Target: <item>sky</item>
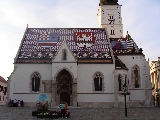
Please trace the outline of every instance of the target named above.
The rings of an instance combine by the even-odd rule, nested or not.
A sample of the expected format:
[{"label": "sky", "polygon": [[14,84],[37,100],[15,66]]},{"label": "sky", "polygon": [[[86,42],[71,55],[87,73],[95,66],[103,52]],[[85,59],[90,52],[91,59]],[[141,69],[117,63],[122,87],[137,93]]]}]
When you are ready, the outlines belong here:
[{"label": "sky", "polygon": [[[10,76],[14,69],[14,59],[16,55],[18,50],[25,31],[28,24],[28,28],[98,28],[98,17],[97,17],[99,2],[101,0],[0,0],[0,60],[0,75],[5,79]],[[123,27],[123,35],[125,36],[128,31],[131,36],[138,46],[143,49],[143,52],[147,61],[157,61],[160,56],[160,46],[159,48],[160,40],[160,6],[160,0],[118,0],[118,2],[122,7],[121,11]]]}]

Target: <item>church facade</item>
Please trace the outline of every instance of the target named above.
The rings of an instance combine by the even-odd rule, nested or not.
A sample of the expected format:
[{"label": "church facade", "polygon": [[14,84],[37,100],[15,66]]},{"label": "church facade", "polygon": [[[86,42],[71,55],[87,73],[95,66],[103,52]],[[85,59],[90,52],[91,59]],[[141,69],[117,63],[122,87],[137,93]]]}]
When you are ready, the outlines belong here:
[{"label": "church facade", "polygon": [[123,93],[125,84],[128,93],[127,98],[127,103],[129,107],[147,106],[151,106],[151,89],[149,65],[148,61],[146,61],[142,49],[137,46],[137,45],[128,33],[124,38],[123,35],[123,27],[121,13],[121,5],[119,5],[117,0],[100,0],[98,11],[99,28],[29,28],[27,27],[22,40],[18,51],[14,61],[14,69],[8,80],[8,99],[12,99],[23,100],[25,106],[35,106],[38,98],[41,94],[45,94],[48,98],[49,103],[53,107],[59,105],[60,101],[66,101],[70,106],[79,107],[122,107],[124,104],[124,98]]}]

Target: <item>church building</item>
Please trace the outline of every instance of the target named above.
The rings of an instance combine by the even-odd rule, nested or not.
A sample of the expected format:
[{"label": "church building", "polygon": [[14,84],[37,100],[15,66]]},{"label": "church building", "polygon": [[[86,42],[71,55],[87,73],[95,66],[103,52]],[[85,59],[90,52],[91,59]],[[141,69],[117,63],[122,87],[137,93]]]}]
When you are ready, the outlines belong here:
[{"label": "church building", "polygon": [[123,27],[121,13],[121,5],[118,4],[118,0],[100,0],[98,11],[98,18],[99,28],[29,28],[27,27],[24,34],[16,56],[14,60],[14,69],[8,80],[8,99],[12,99],[23,100],[25,106],[35,106],[38,98],[42,94],[46,95],[51,106],[51,107],[58,106],[61,100],[67,102],[69,106],[78,107],[123,107],[124,103],[124,92],[128,93],[126,100],[129,107],[147,107],[151,106],[151,91],[150,70],[148,61],[146,60],[141,47],[140,49],[128,33],[124,38],[123,33]]}]

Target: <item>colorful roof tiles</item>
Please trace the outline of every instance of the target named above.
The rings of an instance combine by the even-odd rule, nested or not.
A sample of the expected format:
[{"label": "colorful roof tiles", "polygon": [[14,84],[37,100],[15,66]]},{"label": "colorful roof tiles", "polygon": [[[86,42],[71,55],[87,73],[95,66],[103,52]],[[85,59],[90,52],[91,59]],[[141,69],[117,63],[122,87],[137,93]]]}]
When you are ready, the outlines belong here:
[{"label": "colorful roof tiles", "polygon": [[27,28],[27,29],[21,44],[17,58],[15,62],[18,63],[26,63],[24,62],[30,63],[34,62],[38,63],[45,62],[51,62],[51,60],[55,55],[55,53],[59,50],[61,46],[63,41],[65,40],[69,47],[75,57],[75,58],[80,59],[101,59],[112,60],[110,49],[105,29],[103,28]]},{"label": "colorful roof tiles", "polygon": [[112,48],[114,56],[115,55],[127,55],[131,54],[129,55],[134,54],[143,54],[142,51],[143,51],[142,48],[138,48],[137,44],[136,44],[132,38],[127,39],[129,38],[110,38]]}]

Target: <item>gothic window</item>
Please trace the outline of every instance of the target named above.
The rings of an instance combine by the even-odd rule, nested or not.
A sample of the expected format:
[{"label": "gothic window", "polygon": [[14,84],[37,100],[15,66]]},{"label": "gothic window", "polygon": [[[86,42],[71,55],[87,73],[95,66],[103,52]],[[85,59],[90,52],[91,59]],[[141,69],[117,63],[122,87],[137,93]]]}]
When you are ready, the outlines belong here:
[{"label": "gothic window", "polygon": [[94,90],[97,91],[102,91],[102,75],[100,73],[96,73],[94,79]]},{"label": "gothic window", "polygon": [[114,35],[114,30],[111,30],[111,35]]},{"label": "gothic window", "polygon": [[135,88],[139,88],[138,73],[138,70],[136,66],[134,70],[135,80]]},{"label": "gothic window", "polygon": [[121,91],[122,91],[122,75],[119,74],[118,77],[118,90]]},{"label": "gothic window", "polygon": [[36,92],[39,91],[40,91],[40,77],[39,72],[38,74],[37,72],[33,74],[31,79],[32,81],[32,91]]},{"label": "gothic window", "polygon": [[110,35],[115,35],[115,31],[114,27],[111,27],[111,31]]},{"label": "gothic window", "polygon": [[67,53],[66,49],[63,49],[62,54],[62,60],[67,60]]},{"label": "gothic window", "polygon": [[134,88],[140,88],[140,75],[139,77],[140,73],[139,68],[136,64],[132,69],[132,80],[134,84]]}]

